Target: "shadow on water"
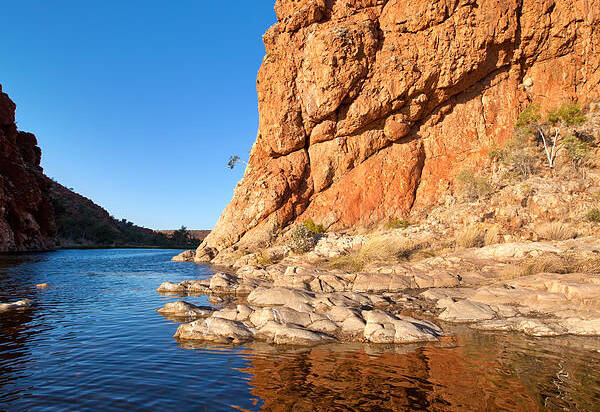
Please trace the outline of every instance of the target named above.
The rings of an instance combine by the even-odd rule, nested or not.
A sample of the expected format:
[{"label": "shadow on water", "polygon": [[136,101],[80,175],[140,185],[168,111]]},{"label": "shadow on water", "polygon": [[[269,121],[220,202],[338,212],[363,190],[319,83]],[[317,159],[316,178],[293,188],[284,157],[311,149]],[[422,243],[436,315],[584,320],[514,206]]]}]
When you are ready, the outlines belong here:
[{"label": "shadow on water", "polygon": [[[598,410],[600,403],[600,339],[574,337],[535,339],[516,334],[497,334],[476,332],[464,327],[450,327],[456,336],[438,344],[389,346],[356,344],[319,346],[314,348],[276,347],[258,343],[237,347],[177,343],[172,337],[181,319],[165,318],[154,311],[168,302],[180,299],[176,296],[162,296],[154,291],[161,282],[206,278],[213,272],[210,267],[169,262],[176,251],[95,250],[25,255],[12,258],[0,257],[0,302],[29,298],[34,302],[30,309],[0,315],[0,410],[122,410],[175,409],[179,410],[222,411],[235,409],[248,411],[267,410],[279,411],[414,410],[454,411],[463,410]],[[189,296],[184,300],[200,305],[209,304],[204,296]],[[49,289],[35,289],[35,283],[50,283]]]}]

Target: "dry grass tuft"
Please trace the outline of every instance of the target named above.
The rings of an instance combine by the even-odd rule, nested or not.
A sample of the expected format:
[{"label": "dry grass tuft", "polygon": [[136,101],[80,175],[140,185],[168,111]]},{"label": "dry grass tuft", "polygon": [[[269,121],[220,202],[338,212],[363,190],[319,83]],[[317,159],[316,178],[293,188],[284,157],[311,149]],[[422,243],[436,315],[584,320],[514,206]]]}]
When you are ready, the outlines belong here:
[{"label": "dry grass tuft", "polygon": [[477,225],[472,225],[464,228],[456,234],[456,248],[467,248],[482,247],[484,244],[484,233],[482,229]]},{"label": "dry grass tuft", "polygon": [[521,267],[521,276],[533,275],[540,273],[556,273],[560,274],[577,273],[600,273],[600,255],[596,253],[586,253],[569,252],[561,254],[548,253],[535,257],[529,258],[522,262]]},{"label": "dry grass tuft", "polygon": [[403,260],[407,260],[413,252],[423,247],[423,245],[408,239],[391,235],[384,235],[370,238],[361,248],[359,254],[360,258],[367,262],[382,262]]},{"label": "dry grass tuft", "polygon": [[425,241],[417,242],[404,238],[392,235],[382,235],[373,237],[363,244],[359,251],[346,255],[335,257],[329,261],[329,266],[336,269],[346,270],[350,272],[357,272],[363,269],[367,265],[373,263],[394,263],[408,260],[414,255],[418,253],[424,253],[424,249],[430,244]]},{"label": "dry grass tuft", "polygon": [[548,223],[542,224],[536,228],[536,232],[539,237],[545,240],[566,240],[575,238],[578,235],[575,229],[565,223],[559,222]]},{"label": "dry grass tuft", "polygon": [[502,281],[509,280],[517,278],[524,276],[522,267],[516,264],[510,264],[503,267],[500,271],[498,275],[497,280]]},{"label": "dry grass tuft", "polygon": [[365,262],[361,261],[358,257],[358,255],[352,254],[348,255],[343,255],[332,258],[328,263],[331,268],[336,269],[342,270],[353,273],[361,271],[365,267]]},{"label": "dry grass tuft", "polygon": [[262,251],[256,255],[256,265],[259,266],[263,267],[271,265],[275,263],[275,259],[274,258],[263,251]]},{"label": "dry grass tuft", "polygon": [[484,240],[484,244],[487,245],[492,245],[497,244],[501,242],[501,235],[499,227],[495,225],[488,229],[485,233]]}]

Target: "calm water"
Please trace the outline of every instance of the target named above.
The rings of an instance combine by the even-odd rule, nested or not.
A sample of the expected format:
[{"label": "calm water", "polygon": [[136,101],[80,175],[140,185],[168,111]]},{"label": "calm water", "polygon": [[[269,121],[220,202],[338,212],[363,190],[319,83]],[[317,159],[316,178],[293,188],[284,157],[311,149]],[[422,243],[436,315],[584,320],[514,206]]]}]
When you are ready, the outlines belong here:
[{"label": "calm water", "polygon": [[[474,333],[464,328],[456,329],[457,337],[435,345],[386,347],[337,345],[303,350],[278,348],[257,344],[235,348],[179,345],[172,337],[178,325],[153,311],[174,298],[161,296],[153,290],[162,282],[207,277],[212,273],[209,267],[169,262],[176,251],[134,250],[96,250],[92,251],[69,251],[0,258],[0,302],[28,298],[34,301],[33,307],[18,314],[0,314],[0,410],[193,410],[197,411],[242,410],[344,411],[357,410],[600,410],[600,341],[596,339],[528,339],[520,335]],[[191,297],[188,302],[207,304],[203,297]],[[33,285],[45,282],[52,286],[38,291]]]}]

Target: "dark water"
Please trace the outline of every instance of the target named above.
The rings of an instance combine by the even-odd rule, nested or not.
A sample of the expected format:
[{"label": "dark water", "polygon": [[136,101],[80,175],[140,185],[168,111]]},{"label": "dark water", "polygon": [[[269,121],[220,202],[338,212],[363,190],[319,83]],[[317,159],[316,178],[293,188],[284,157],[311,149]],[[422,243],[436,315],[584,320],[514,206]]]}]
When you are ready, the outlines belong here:
[{"label": "dark water", "polygon": [[[171,337],[178,325],[153,311],[174,297],[162,297],[153,290],[163,281],[207,277],[211,272],[208,267],[169,262],[175,251],[135,250],[97,250],[93,251],[64,251],[15,257],[0,257],[0,302],[28,298],[34,301],[33,307],[20,313],[0,314],[0,410],[193,410],[197,411],[242,410],[344,411],[349,410],[600,410],[600,340],[591,338],[531,339],[511,334],[483,334],[457,328],[457,337],[435,345],[386,347],[338,345],[308,349],[277,348],[257,344],[235,348],[180,345]],[[52,287],[38,291],[33,285],[46,282]],[[191,297],[188,301],[207,304],[203,297]]]}]

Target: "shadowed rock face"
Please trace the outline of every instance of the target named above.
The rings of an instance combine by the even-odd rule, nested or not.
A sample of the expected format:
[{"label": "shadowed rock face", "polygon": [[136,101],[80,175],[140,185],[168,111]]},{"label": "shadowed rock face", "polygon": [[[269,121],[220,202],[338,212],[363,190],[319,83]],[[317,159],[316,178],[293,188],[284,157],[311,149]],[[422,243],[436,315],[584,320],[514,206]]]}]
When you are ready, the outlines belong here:
[{"label": "shadowed rock face", "polygon": [[463,168],[476,166],[485,160],[488,146],[510,138],[519,111],[530,102],[540,102],[543,110],[576,99],[585,104],[599,99],[600,0],[485,0],[478,2],[462,0],[276,0],[277,23],[264,34],[266,54],[258,76],[259,132],[250,156],[246,173],[212,233],[198,249],[196,260],[207,260],[232,244],[252,248],[270,240],[274,230],[309,217],[333,230],[371,226],[381,221],[435,204],[440,196],[452,189],[455,174]]},{"label": "shadowed rock face", "polygon": [[45,250],[54,248],[56,234],[52,204],[48,194],[49,186],[48,180],[44,177],[40,166],[41,156],[41,151],[37,144],[36,138],[32,133],[19,132],[15,123],[15,105],[3,91],[0,85],[0,251],[16,251]]}]

